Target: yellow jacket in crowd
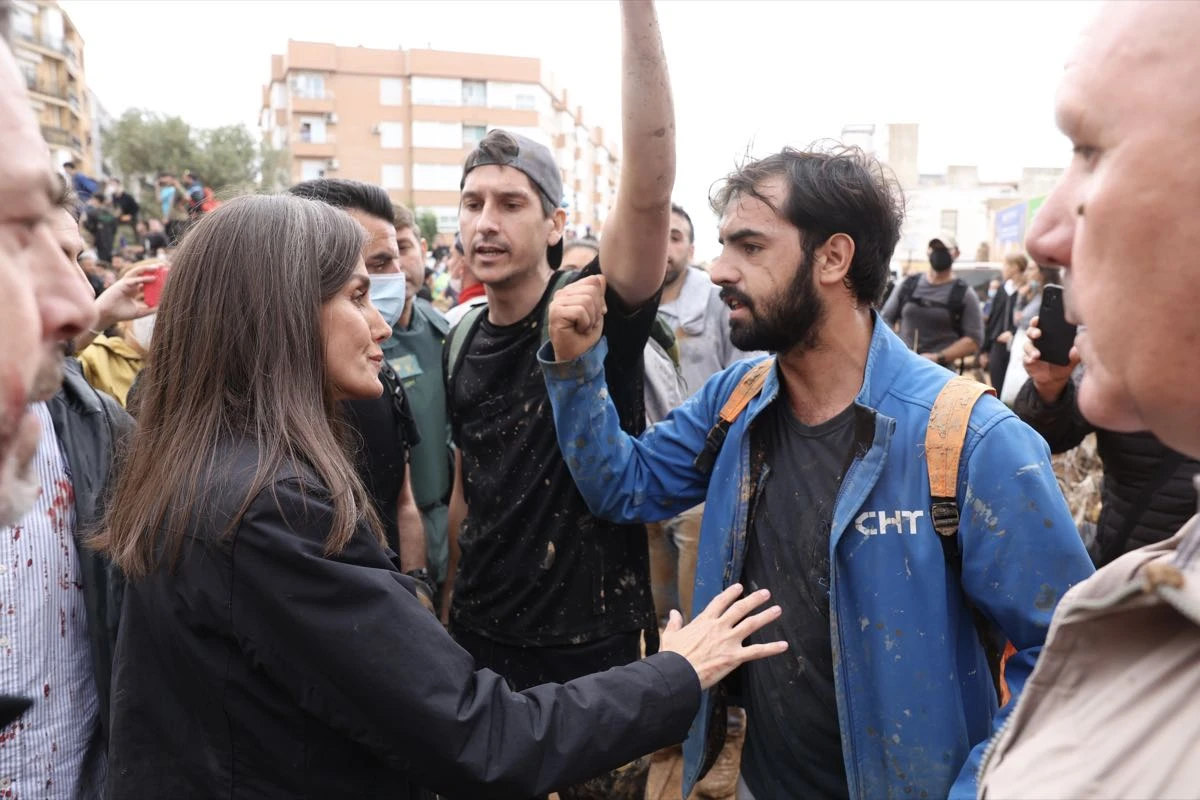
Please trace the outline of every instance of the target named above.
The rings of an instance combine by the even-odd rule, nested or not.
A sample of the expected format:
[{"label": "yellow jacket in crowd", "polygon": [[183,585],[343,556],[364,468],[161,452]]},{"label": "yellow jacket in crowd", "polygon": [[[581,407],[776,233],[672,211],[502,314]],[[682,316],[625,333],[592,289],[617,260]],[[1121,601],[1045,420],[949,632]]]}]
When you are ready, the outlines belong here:
[{"label": "yellow jacket in crowd", "polygon": [[128,393],[137,375],[143,367],[144,361],[142,352],[123,338],[100,335],[92,343],[78,354],[86,380],[95,388],[112,396],[125,408]]}]

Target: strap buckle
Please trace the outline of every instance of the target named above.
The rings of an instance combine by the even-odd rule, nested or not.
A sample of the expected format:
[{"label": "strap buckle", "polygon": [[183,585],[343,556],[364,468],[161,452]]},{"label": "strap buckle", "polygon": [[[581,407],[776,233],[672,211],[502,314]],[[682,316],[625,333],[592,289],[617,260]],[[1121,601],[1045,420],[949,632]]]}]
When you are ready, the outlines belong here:
[{"label": "strap buckle", "polygon": [[694,460],[693,466],[705,475],[711,474],[716,458],[720,451],[727,436],[730,424],[726,419],[720,418],[714,426],[709,430],[704,447]]},{"label": "strap buckle", "polygon": [[936,532],[940,535],[946,537],[956,536],[960,521],[960,514],[955,498],[933,497],[931,505],[931,521]]}]

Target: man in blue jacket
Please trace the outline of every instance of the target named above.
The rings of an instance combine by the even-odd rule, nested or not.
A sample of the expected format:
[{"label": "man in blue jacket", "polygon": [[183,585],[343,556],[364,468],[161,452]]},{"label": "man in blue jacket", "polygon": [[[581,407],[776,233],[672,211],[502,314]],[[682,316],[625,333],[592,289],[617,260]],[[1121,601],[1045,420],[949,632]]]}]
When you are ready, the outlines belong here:
[{"label": "man in blue jacket", "polygon": [[[733,687],[749,713],[739,797],[927,798],[974,795],[974,772],[985,743],[1002,718],[982,638],[993,634],[1016,648],[1006,667],[1007,685],[1016,696],[1033,668],[1056,603],[1067,589],[1093,572],[1039,436],[991,397],[975,404],[962,448],[957,487],[959,568],[944,552],[931,520],[931,492],[924,447],[931,407],[952,373],[908,350],[871,309],[885,287],[902,220],[901,202],[877,163],[856,149],[809,153],[787,149],[732,173],[713,199],[724,251],[710,269],[731,310],[731,340],[737,348],[778,354],[761,391],[729,427],[723,444],[709,444],[712,472],[705,469],[706,442],[724,404],[755,362],[741,362],[714,376],[688,402],[638,438],[623,433],[605,384],[604,278],[585,278],[558,293],[550,314],[550,341],[540,354],[554,408],[557,436],[576,483],[595,515],[621,522],[659,521],[706,500],[695,588],[696,608],[738,580],[750,590],[767,586],[786,612],[777,629],[761,633],[789,641],[789,656],[746,666]],[[685,746],[685,797],[703,770],[716,705],[707,695]]]}]

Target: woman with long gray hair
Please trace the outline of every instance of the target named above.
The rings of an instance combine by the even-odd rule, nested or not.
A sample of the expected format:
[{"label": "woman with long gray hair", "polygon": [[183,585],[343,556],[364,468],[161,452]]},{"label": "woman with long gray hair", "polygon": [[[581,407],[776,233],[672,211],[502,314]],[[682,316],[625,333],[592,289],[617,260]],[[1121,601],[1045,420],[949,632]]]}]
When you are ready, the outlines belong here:
[{"label": "woman with long gray hair", "polygon": [[105,530],[95,541],[128,576],[114,667],[108,795],[117,798],[268,797],[420,798],[424,787],[452,797],[526,797],[586,779],[683,738],[698,708],[700,694],[742,663],[784,651],[783,643],[742,647],[743,638],[779,617],[778,607],[749,615],[767,599],[763,591],[739,600],[734,586],[685,628],[675,614],[656,656],[600,674],[514,694],[496,673],[480,671],[419,602],[381,539],[380,526],[339,436],[335,410],[340,400],[379,396],[380,344],[390,331],[369,300],[369,278],[360,255],[364,232],[347,214],[314,201],[284,195],[234,199],[197,222],[178,249],[159,310],[140,396],[139,427],[124,461]]}]

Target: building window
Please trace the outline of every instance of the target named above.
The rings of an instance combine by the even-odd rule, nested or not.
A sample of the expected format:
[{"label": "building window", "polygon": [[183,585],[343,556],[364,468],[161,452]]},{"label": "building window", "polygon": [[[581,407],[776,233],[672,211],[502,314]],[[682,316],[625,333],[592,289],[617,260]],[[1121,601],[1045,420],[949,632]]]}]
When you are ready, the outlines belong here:
[{"label": "building window", "polygon": [[299,141],[303,143],[322,144],[327,142],[326,131],[325,117],[308,116],[300,117],[299,130]]},{"label": "building window", "polygon": [[35,38],[34,29],[34,19],[31,14],[18,8],[14,8],[12,16],[12,29],[14,34],[19,37],[28,40],[32,40]]},{"label": "building window", "polygon": [[395,78],[380,78],[380,104],[384,106],[400,106],[404,104],[404,83],[403,79]]},{"label": "building window", "polygon": [[456,164],[413,164],[413,186],[414,190],[437,191],[458,191],[462,174],[461,166]]},{"label": "building window", "polygon": [[37,90],[37,64],[23,60],[19,60],[20,69],[24,77],[25,82],[28,89],[33,90]]},{"label": "building window", "polygon": [[461,149],[464,136],[461,123],[414,121],[412,125],[412,147]]},{"label": "building window", "polygon": [[296,73],[290,76],[289,82],[293,95],[300,98],[309,99],[321,99],[325,98],[324,81],[324,75],[317,73]]},{"label": "building window", "polygon": [[301,167],[301,180],[304,181],[318,179],[324,177],[327,161],[323,159],[319,160],[310,160],[306,159],[300,161]]},{"label": "building window", "polygon": [[488,81],[487,86],[487,103],[490,107],[523,110],[538,110],[539,95],[545,98],[545,91],[535,84],[498,81]]},{"label": "building window", "polygon": [[487,106],[488,91],[487,88],[487,82],[476,80],[462,80],[462,104],[466,106],[484,107]]},{"label": "building window", "polygon": [[472,149],[478,145],[486,135],[487,129],[485,125],[463,125],[462,132],[462,144],[464,148]]},{"label": "building window", "polygon": [[65,31],[64,18],[61,10],[52,6],[42,7],[41,15],[43,44],[53,49],[63,50]]},{"label": "building window", "polygon": [[957,236],[958,222],[958,211],[953,209],[941,211],[940,218],[941,225],[940,229],[942,233],[952,236]]},{"label": "building window", "polygon": [[427,105],[458,106],[462,104],[463,89],[461,80],[456,78],[439,78],[419,76],[415,76],[411,79],[412,101],[413,105]]},{"label": "building window", "polygon": [[437,222],[437,228],[440,233],[455,233],[458,229],[458,210],[457,206],[433,206],[421,210],[431,212],[436,216]]},{"label": "building window", "polygon": [[405,184],[405,167],[402,165],[396,165],[384,164],[381,170],[381,185],[386,189],[403,189]]},{"label": "building window", "polygon": [[402,148],[404,145],[404,123],[400,122],[381,122],[378,126],[380,137],[380,147],[390,149]]}]

